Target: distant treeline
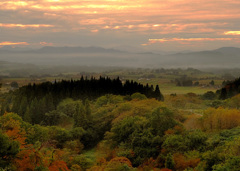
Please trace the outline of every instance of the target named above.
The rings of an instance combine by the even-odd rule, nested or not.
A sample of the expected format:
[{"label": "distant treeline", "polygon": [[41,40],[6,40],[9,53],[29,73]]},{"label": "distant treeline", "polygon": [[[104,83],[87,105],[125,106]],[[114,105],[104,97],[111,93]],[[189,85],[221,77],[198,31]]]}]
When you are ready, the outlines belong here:
[{"label": "distant treeline", "polygon": [[226,85],[221,89],[217,91],[217,94],[220,94],[219,98],[223,100],[229,98],[230,98],[240,93],[240,78],[237,79],[231,82],[226,83]]},{"label": "distant treeline", "polygon": [[163,100],[163,96],[160,91],[158,85],[155,87],[147,85],[143,85],[134,81],[127,80],[124,84],[119,78],[113,79],[102,77],[98,79],[93,78],[89,79],[82,77],[80,80],[63,80],[59,82],[56,81],[52,83],[51,82],[47,82],[39,84],[30,84],[26,86],[21,87],[14,93],[15,95],[11,111],[17,113],[24,118],[25,113],[29,110],[37,115],[36,117],[41,117],[38,119],[36,119],[36,123],[40,123],[42,119],[41,116],[50,111],[56,109],[57,105],[64,99],[69,98],[76,100],[81,100],[85,101],[86,99],[93,100],[97,98],[106,94],[123,95],[130,95],[137,92],[141,93],[145,95],[149,98],[154,98],[158,100]]}]

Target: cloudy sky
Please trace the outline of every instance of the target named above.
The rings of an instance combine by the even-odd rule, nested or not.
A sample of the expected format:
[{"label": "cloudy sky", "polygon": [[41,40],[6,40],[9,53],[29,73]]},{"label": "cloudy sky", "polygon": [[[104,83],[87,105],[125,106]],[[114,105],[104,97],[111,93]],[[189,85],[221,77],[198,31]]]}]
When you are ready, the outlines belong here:
[{"label": "cloudy sky", "polygon": [[240,0],[95,0],[97,1],[89,0],[0,0],[0,46],[8,45],[26,47],[59,46],[99,46],[108,48],[129,46],[151,50],[163,50],[167,51],[184,50],[198,50],[213,49],[225,46],[229,46],[240,47]]}]

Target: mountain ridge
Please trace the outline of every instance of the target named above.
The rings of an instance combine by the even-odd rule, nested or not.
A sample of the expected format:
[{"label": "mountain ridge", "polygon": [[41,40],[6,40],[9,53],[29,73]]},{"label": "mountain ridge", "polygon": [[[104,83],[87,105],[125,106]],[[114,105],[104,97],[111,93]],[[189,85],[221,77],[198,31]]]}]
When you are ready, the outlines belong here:
[{"label": "mountain ridge", "polygon": [[68,66],[77,64],[91,66],[96,65],[103,66],[126,67],[132,67],[155,68],[160,67],[164,68],[175,67],[192,67],[197,68],[214,67],[229,67],[227,68],[235,67],[239,67],[238,65],[240,62],[240,48],[234,47],[224,47],[212,50],[201,51],[191,52],[185,52],[170,54],[165,55],[147,51],[141,53],[137,52],[133,53],[133,52],[122,51],[115,49],[108,49],[100,47],[55,47],[47,46],[40,49],[35,49],[23,51],[10,50],[2,49],[0,47],[0,60],[8,61],[13,62],[28,63],[40,65],[68,65]]},{"label": "mountain ridge", "polygon": [[66,46],[62,47],[52,46],[45,46],[39,49],[21,50],[13,50],[16,48],[0,48],[0,52],[7,53],[57,53],[55,54],[60,53],[122,53],[125,51],[122,51],[114,49],[110,49],[99,47],[93,46],[87,47],[75,46],[77,47]]}]

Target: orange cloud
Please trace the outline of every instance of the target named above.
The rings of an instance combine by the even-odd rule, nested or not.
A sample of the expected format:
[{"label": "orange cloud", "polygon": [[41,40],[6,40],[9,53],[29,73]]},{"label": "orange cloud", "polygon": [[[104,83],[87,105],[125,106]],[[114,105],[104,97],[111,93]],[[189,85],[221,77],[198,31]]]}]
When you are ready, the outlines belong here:
[{"label": "orange cloud", "polygon": [[[218,3],[207,0],[189,2],[185,0],[166,0],[160,4],[159,1],[151,0],[139,0],[136,4],[136,1],[120,0],[101,0],[97,1],[89,0],[84,0],[82,1],[76,0],[6,0],[1,0],[0,5],[0,9],[7,10],[18,10],[43,12],[45,16],[50,15],[59,19],[59,16],[68,22],[73,24],[80,20],[78,18],[80,17],[81,24],[88,25],[100,25],[98,24],[112,25],[111,21],[101,20],[102,15],[107,16],[106,18],[111,19],[118,20],[118,22],[124,25],[136,25],[140,28],[150,28],[156,30],[162,26],[157,21],[162,21],[162,23],[170,23],[169,27],[173,28],[175,23],[171,26],[170,26],[173,21],[177,21],[181,22],[185,20],[192,20],[195,22],[199,20],[204,20],[206,21],[214,19],[231,18],[239,18],[240,16],[238,8],[233,8],[240,3],[236,0],[223,1]],[[181,26],[175,25],[176,29],[180,30],[184,28],[188,29],[188,26],[184,26],[182,22]],[[233,7],[230,12],[224,7],[229,6]],[[89,14],[93,14],[97,16],[89,19]],[[97,30],[101,28],[93,28]],[[68,17],[64,17],[68,14]],[[34,27],[33,25],[28,27]],[[144,31],[143,29],[139,31]],[[133,23],[126,23],[131,22]]]},{"label": "orange cloud", "polygon": [[240,35],[240,31],[228,31],[223,33],[226,35]]},{"label": "orange cloud", "polygon": [[100,31],[96,29],[97,30],[91,30],[92,33],[98,33]]},{"label": "orange cloud", "polygon": [[106,24],[105,18],[100,18],[96,19],[91,19],[81,20],[79,23],[82,25],[101,25]]},{"label": "orange cloud", "polygon": [[[74,37],[78,33],[82,34],[88,32],[96,33],[99,31],[109,36],[108,40],[117,35],[122,39],[132,37],[131,41],[138,45],[139,38],[144,39],[146,35],[153,37],[161,36],[162,37],[173,37],[177,36],[186,37],[217,37],[221,35],[240,35],[239,31],[231,31],[239,28],[240,25],[238,21],[240,17],[240,12],[239,10],[240,0],[204,0],[198,1],[176,0],[166,0],[162,1],[152,0],[140,0],[136,1],[122,0],[69,0],[0,0],[0,6],[1,14],[6,14],[1,17],[0,27],[9,28],[15,28],[22,29],[20,32],[30,36],[34,35],[40,38],[35,42],[39,43],[42,39],[42,36],[49,36],[45,33],[46,29],[42,29],[38,35],[34,33],[42,28],[48,28],[47,33],[51,34],[51,32],[65,33]],[[218,41],[224,42],[229,40],[221,38],[191,38],[187,39],[175,38],[170,39],[165,38],[161,39],[148,41],[151,42],[183,42]],[[34,32],[30,33],[29,29],[22,30],[25,28],[33,28]],[[12,29],[8,29],[8,36],[12,35]],[[102,36],[99,34],[90,34],[94,36]],[[24,23],[30,24],[10,24],[13,23]],[[52,24],[41,24],[42,22]],[[118,35],[113,33],[118,31]],[[16,36],[20,33],[15,32]],[[42,21],[39,23],[36,21]],[[68,36],[70,40],[72,39]]]},{"label": "orange cloud", "polygon": [[98,10],[102,10],[100,12],[114,11],[119,10],[123,11],[131,9],[140,8],[142,7],[142,4],[137,4],[134,2],[128,2],[123,0],[113,1],[104,0],[98,1],[79,1],[81,2],[74,0],[39,0],[37,1],[29,0],[13,1],[7,0],[3,0],[3,2],[0,2],[0,9],[14,10],[19,9],[25,8],[26,9],[39,9],[44,11],[48,10],[49,11],[68,11],[72,12],[74,10],[81,13],[90,13],[90,12],[94,13],[98,13]]},{"label": "orange cloud", "polygon": [[41,24],[14,24],[0,23],[0,27],[15,28],[13,27],[28,28],[33,28],[48,27],[55,27],[53,25]]},{"label": "orange cloud", "polygon": [[53,46],[53,43],[41,42],[40,41],[40,45],[45,46]]},{"label": "orange cloud", "polygon": [[11,10],[21,9],[24,8],[28,8],[35,3],[34,2],[34,1],[29,0],[29,1],[24,0],[20,1],[15,1],[3,0],[3,2],[0,2],[0,9]]},{"label": "orange cloud", "polygon": [[13,42],[7,41],[5,42],[0,42],[0,46],[13,45],[30,45],[26,42]]},{"label": "orange cloud", "polygon": [[[182,33],[207,33],[212,33],[217,31],[212,27],[216,27],[223,26],[227,23],[192,23],[186,24],[182,23],[162,24],[154,24],[156,23],[150,24],[135,24],[125,25],[118,23],[117,24],[113,24],[111,25],[101,26],[101,29],[109,29],[113,30],[116,29],[120,29],[124,31],[135,32],[148,32],[160,34]],[[96,22],[96,29],[99,22],[99,25],[101,20],[98,22]],[[102,22],[101,25],[103,24]]]}]

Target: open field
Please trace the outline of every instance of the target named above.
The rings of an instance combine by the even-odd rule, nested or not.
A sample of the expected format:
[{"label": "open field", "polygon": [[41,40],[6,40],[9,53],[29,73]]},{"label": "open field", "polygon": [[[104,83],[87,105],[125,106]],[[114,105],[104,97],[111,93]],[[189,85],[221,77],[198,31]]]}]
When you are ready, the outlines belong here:
[{"label": "open field", "polygon": [[[203,94],[208,91],[212,91],[214,92],[221,87],[224,80],[220,75],[215,74],[201,71],[193,69],[185,69],[187,70],[179,69],[161,69],[157,70],[145,69],[117,69],[115,70],[111,70],[107,72],[92,73],[84,72],[79,73],[77,72],[71,72],[61,73],[54,75],[50,75],[34,76],[22,78],[21,77],[15,78],[2,78],[1,83],[2,83],[2,87],[1,91],[4,92],[11,90],[10,86],[11,82],[16,81],[20,87],[32,83],[30,84],[37,83],[35,84],[41,83],[47,81],[53,82],[63,80],[71,80],[69,79],[77,80],[81,78],[82,76],[90,78],[93,77],[98,78],[101,76],[113,78],[119,77],[123,82],[127,80],[131,80],[136,81],[145,85],[147,84],[155,86],[159,85],[160,90],[164,95],[175,94],[185,94],[191,92],[197,94]],[[192,80],[193,86],[177,86],[176,80],[182,79],[183,78]],[[209,85],[212,80],[214,81],[214,85]],[[198,81],[198,85],[193,85]]]},{"label": "open field", "polygon": [[[150,79],[134,79],[134,77],[129,77],[131,78],[125,78],[128,79],[136,81],[140,83],[145,84],[153,85],[154,87],[158,84],[160,89],[163,94],[170,94],[174,93],[179,94],[185,94],[191,92],[197,94],[203,94],[207,92],[207,91],[211,91],[215,92],[217,89],[221,87],[220,82],[221,84],[222,80],[215,80],[216,84],[215,86],[211,86],[205,85],[206,82],[206,84],[211,80],[204,80],[200,81],[200,84],[205,84],[203,85],[196,86],[182,87],[176,86],[176,84],[172,82],[171,84],[170,80],[164,79],[156,79],[158,78]],[[20,85],[18,86],[23,86],[28,84],[31,83],[31,84],[35,83],[37,84],[43,82],[48,81],[52,82],[56,80],[63,80],[61,79],[67,80],[71,79],[71,78],[61,77],[48,77],[39,79],[23,78],[10,78],[2,79],[2,84],[3,84],[2,88],[2,92],[7,92],[10,88],[10,83],[14,81],[15,81]],[[80,76],[76,77],[75,75],[75,77],[71,77],[75,80],[80,79]]]}]

